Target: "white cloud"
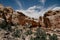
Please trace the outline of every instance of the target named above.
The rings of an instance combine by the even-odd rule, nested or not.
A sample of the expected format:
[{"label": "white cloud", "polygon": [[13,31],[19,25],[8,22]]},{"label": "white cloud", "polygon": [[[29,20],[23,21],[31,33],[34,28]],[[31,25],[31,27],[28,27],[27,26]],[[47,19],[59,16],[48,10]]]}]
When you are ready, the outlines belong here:
[{"label": "white cloud", "polygon": [[44,8],[39,11],[34,9],[38,8],[42,8],[38,6],[34,6],[30,7],[26,10],[15,10],[18,11],[25,13],[24,14],[30,17],[37,18],[39,18],[39,16],[43,16],[45,12],[48,12],[46,11],[51,10],[57,6],[55,5],[52,6],[47,8],[48,9]]},{"label": "white cloud", "polygon": [[42,9],[42,6],[31,6],[33,7],[29,7],[26,11],[34,13],[33,12],[37,13],[35,12],[39,12],[37,11]]},{"label": "white cloud", "polygon": [[[26,15],[30,17],[37,18],[40,16],[38,10],[39,9],[40,11],[42,7],[40,6],[34,6],[30,7],[26,10],[16,10],[22,12]],[[37,10],[36,11],[36,9],[37,9]]]},{"label": "white cloud", "polygon": [[41,6],[33,6],[29,8],[28,9],[32,10],[38,8],[36,9],[41,9],[43,7]]},{"label": "white cloud", "polygon": [[60,10],[60,7],[56,7],[54,8],[52,9],[54,10]]},{"label": "white cloud", "polygon": [[18,5],[20,8],[21,9],[22,9],[22,5],[20,1],[19,0],[15,0]]},{"label": "white cloud", "polygon": [[39,12],[40,16],[43,16],[47,11],[52,10],[56,7],[56,4],[47,8],[44,8]]},{"label": "white cloud", "polygon": [[41,3],[44,4],[46,0],[40,0]]}]

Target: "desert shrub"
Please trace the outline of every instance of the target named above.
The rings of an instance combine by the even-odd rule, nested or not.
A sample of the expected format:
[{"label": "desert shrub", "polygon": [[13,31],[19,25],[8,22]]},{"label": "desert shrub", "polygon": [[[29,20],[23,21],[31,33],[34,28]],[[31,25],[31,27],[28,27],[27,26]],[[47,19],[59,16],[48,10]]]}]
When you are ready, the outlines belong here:
[{"label": "desert shrub", "polygon": [[30,40],[34,40],[35,39],[31,36]]},{"label": "desert shrub", "polygon": [[12,32],[12,28],[10,24],[7,24],[6,29],[8,31]]},{"label": "desert shrub", "polygon": [[34,40],[48,40],[46,39],[47,35],[46,34],[41,28],[37,28],[35,35],[36,35],[36,39],[35,37]]},{"label": "desert shrub", "polygon": [[30,30],[28,30],[24,33],[27,35],[31,35],[33,32]]},{"label": "desert shrub", "polygon": [[58,40],[57,36],[58,35],[54,34],[49,36],[49,40]]},{"label": "desert shrub", "polygon": [[4,21],[3,20],[1,24],[0,22],[0,28],[5,29],[6,29],[6,22]]},{"label": "desert shrub", "polygon": [[18,30],[18,29],[11,35],[14,37],[18,37],[18,39],[21,35],[21,30]]},{"label": "desert shrub", "polygon": [[12,31],[11,26],[12,25],[8,24],[6,26],[6,22],[4,20],[3,23],[0,24],[0,28],[1,28],[8,31]]}]

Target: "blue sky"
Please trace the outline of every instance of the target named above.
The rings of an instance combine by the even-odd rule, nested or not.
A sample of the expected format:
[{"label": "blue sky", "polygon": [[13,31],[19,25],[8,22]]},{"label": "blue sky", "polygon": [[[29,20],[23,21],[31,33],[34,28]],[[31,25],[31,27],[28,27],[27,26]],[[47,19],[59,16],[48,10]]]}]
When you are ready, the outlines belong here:
[{"label": "blue sky", "polygon": [[5,6],[10,6],[15,10],[22,12],[26,15],[28,15],[28,16],[36,18],[44,14],[44,12],[48,10],[53,8],[58,9],[54,7],[58,7],[59,10],[60,6],[60,0],[0,0],[0,4],[3,4]]},{"label": "blue sky", "polygon": [[[0,4],[3,4],[5,6],[10,6],[14,9],[16,10],[17,9],[22,9],[20,8],[25,9],[26,9],[35,5],[38,6],[44,6],[44,8],[48,8],[47,7],[57,4],[55,5],[60,6],[60,0],[0,0]],[[19,4],[20,4],[20,5],[19,6]]]}]

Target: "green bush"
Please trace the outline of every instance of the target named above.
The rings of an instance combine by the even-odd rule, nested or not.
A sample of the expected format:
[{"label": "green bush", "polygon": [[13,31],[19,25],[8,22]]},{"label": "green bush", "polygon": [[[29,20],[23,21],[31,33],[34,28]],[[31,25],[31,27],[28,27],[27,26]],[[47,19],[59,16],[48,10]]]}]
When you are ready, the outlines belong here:
[{"label": "green bush", "polygon": [[3,20],[1,24],[0,22],[0,28],[5,29],[6,29],[6,22],[4,21]]},{"label": "green bush", "polygon": [[21,31],[17,29],[12,35],[14,37],[18,37],[18,39],[21,35]]},{"label": "green bush", "polygon": [[30,40],[34,40],[35,39],[31,36]]},{"label": "green bush", "polygon": [[54,34],[49,36],[49,40],[58,40],[57,36],[58,35]]},{"label": "green bush", "polygon": [[48,40],[46,38],[47,36],[45,32],[40,28],[39,27],[36,31],[35,36],[36,34],[36,38],[33,40]]},{"label": "green bush", "polygon": [[24,33],[27,35],[31,35],[32,33],[32,31],[30,30],[28,30]]}]

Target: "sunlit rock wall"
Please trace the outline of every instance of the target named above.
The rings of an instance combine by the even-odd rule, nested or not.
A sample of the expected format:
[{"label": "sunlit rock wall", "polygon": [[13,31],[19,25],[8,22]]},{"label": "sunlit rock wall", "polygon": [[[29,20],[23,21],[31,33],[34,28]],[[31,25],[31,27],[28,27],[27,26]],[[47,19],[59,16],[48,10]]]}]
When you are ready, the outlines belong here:
[{"label": "sunlit rock wall", "polygon": [[60,10],[52,10],[51,12],[51,10],[47,12],[44,14],[44,22],[46,26],[47,27],[58,28],[60,28]]}]

